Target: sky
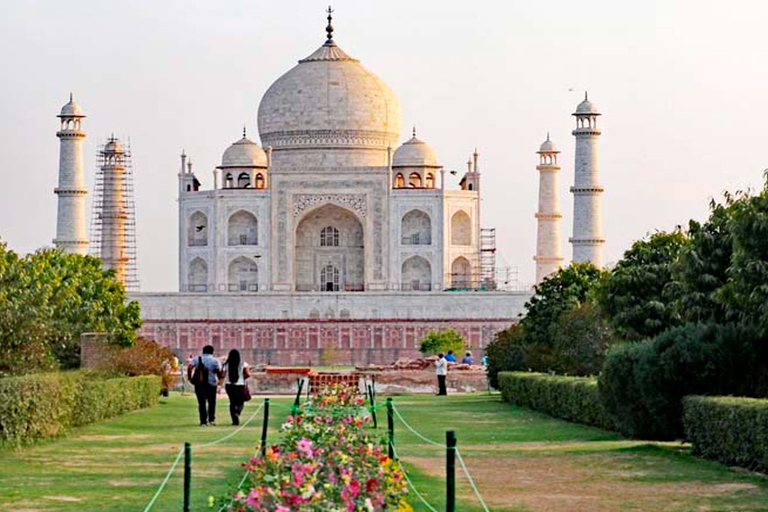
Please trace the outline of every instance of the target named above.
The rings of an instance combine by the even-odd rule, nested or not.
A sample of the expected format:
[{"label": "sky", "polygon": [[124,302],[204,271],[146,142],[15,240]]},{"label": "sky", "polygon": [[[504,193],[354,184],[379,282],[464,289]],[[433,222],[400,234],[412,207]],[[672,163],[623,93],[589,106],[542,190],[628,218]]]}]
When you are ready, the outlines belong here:
[{"label": "sky", "polygon": [[[433,145],[444,168],[462,171],[475,147],[479,150],[482,176],[482,225],[496,228],[498,252],[524,283],[533,283],[538,176],[536,152],[548,132],[562,151],[560,181],[563,255],[571,258],[572,204],[574,110],[586,91],[601,112],[600,159],[606,263],[616,262],[635,239],[707,217],[709,201],[730,190],[761,187],[768,162],[768,65],[768,46],[764,39],[768,1],[648,0],[633,2],[610,0],[550,0],[546,2],[503,0],[456,1],[452,0],[338,0],[333,3],[336,43],[391,85],[403,104],[403,142],[415,123],[420,138]],[[262,95],[276,79],[323,43],[327,1],[195,0],[135,0],[117,3],[100,0],[5,0],[0,21],[0,173],[0,239],[22,254],[50,244],[55,235],[58,164],[57,114],[71,91],[86,114],[85,169],[88,188],[94,187],[97,143],[113,134],[131,139],[133,162],[141,291],[174,291],[178,289],[177,175],[181,150],[185,149],[206,189],[224,150],[241,136],[243,124],[256,139],[256,112]]]}]

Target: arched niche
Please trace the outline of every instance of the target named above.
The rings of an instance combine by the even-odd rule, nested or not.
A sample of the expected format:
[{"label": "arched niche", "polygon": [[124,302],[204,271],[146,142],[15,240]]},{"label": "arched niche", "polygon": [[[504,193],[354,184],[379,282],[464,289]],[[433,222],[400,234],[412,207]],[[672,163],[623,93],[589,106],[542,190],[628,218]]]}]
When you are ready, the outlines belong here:
[{"label": "arched niche", "polygon": [[208,266],[206,261],[200,257],[196,257],[189,263],[187,279],[188,283],[188,291],[193,292],[203,292],[207,291],[208,277]]},{"label": "arched niche", "polygon": [[462,256],[460,256],[453,261],[451,267],[451,288],[458,289],[471,289],[472,280],[471,277],[471,265],[468,259]]},{"label": "arched niche", "polygon": [[228,223],[228,245],[232,246],[245,245],[258,245],[258,222],[256,217],[250,212],[243,210],[239,210],[230,216]]},{"label": "arched niche", "polygon": [[410,211],[403,216],[401,223],[401,241],[403,245],[431,245],[431,219],[429,215],[421,210],[416,209]]},{"label": "arched niche", "polygon": [[206,215],[200,211],[196,211],[190,216],[187,230],[188,246],[208,246],[208,220]]},{"label": "arched niche", "polygon": [[472,230],[470,216],[462,210],[458,210],[451,218],[451,244],[461,246],[470,246],[472,238]]},{"label": "arched niche", "polygon": [[251,259],[244,256],[239,256],[230,262],[228,270],[228,287],[229,291],[237,291],[244,292],[249,291],[253,292],[258,291],[258,265]]},{"label": "arched niche", "polygon": [[401,289],[413,291],[429,291],[431,288],[432,276],[431,265],[428,260],[420,256],[412,256],[404,261],[401,268]]}]

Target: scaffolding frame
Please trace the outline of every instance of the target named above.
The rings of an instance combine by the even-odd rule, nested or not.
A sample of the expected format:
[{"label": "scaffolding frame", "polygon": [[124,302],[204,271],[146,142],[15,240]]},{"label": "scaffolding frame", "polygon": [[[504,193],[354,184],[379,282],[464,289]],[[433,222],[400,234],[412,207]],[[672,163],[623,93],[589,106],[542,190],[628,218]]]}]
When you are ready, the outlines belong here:
[{"label": "scaffolding frame", "polygon": [[102,259],[102,245],[105,240],[104,219],[112,215],[122,215],[124,219],[124,228],[125,232],[120,247],[121,253],[125,261],[125,280],[123,284],[126,290],[132,292],[140,290],[138,275],[136,231],[136,222],[132,157],[130,138],[126,140],[123,153],[123,163],[124,169],[122,187],[122,201],[116,201],[113,197],[108,197],[105,190],[107,158],[105,147],[110,140],[119,140],[112,136],[106,143],[97,140],[96,173],[91,220],[91,237],[90,254],[95,257]]}]

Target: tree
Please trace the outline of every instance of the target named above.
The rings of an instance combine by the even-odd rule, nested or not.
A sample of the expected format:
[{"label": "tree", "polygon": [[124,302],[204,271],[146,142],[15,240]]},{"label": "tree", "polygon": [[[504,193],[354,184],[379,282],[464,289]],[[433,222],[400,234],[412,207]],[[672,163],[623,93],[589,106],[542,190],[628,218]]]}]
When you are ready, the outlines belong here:
[{"label": "tree", "polygon": [[628,340],[637,340],[655,336],[670,327],[680,323],[672,300],[664,292],[671,281],[672,270],[680,252],[687,244],[687,237],[680,229],[672,232],[657,232],[645,240],[636,241],[611,271],[605,274],[595,292],[595,298],[600,308],[609,319],[612,327],[621,338]]},{"label": "tree", "polygon": [[442,331],[431,331],[423,340],[420,347],[420,352],[426,355],[435,354],[441,352],[445,353],[450,350],[460,354],[466,348],[466,344],[464,340],[458,332],[452,329],[447,329]]},{"label": "tree", "polygon": [[577,309],[562,313],[552,327],[550,335],[552,342],[552,356],[551,368],[559,374],[584,376],[598,374],[603,364],[606,353],[613,343],[614,337],[613,331],[606,323],[599,310],[589,303],[584,303]]},{"label": "tree", "polygon": [[105,332],[112,343],[127,346],[135,342],[135,334],[141,323],[139,307],[135,301],[127,302],[124,288],[115,280],[114,271],[103,271],[101,261],[93,257],[70,254],[54,249],[42,249],[21,258],[3,246],[0,250],[0,372],[19,373],[49,369],[57,366],[68,368],[79,366],[80,335],[84,332]]},{"label": "tree", "polygon": [[591,290],[600,279],[601,271],[590,263],[574,263],[569,266],[560,270],[536,286],[534,296],[524,305],[527,311],[525,316],[520,323],[524,330],[525,340],[525,345],[536,345],[544,347],[551,347],[551,326],[555,324],[562,313],[577,309],[586,301]]},{"label": "tree", "polygon": [[485,352],[488,359],[487,370],[490,385],[494,388],[498,390],[498,374],[503,371],[518,371],[526,369],[526,351],[523,345],[524,341],[523,330],[521,326],[517,325],[512,325],[506,329],[497,333],[493,341],[486,346]]}]

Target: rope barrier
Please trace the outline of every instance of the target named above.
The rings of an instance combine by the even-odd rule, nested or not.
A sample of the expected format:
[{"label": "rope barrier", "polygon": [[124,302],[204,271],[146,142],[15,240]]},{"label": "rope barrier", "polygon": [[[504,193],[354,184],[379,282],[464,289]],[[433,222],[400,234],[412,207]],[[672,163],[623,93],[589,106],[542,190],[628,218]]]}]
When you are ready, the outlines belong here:
[{"label": "rope barrier", "polygon": [[407,472],[400,461],[395,448],[394,443],[390,443],[391,446],[395,455],[395,460],[400,468],[409,486],[424,505],[432,512],[438,512],[438,510],[429,503],[418,490],[412,482],[409,477]]},{"label": "rope barrier", "polygon": [[464,472],[473,490],[481,504],[485,512],[490,512],[490,511],[486,504],[475,483],[469,472],[458,448],[458,446],[455,450],[457,457]]},{"label": "rope barrier", "polygon": [[225,436],[217,440],[207,443],[199,445],[195,445],[194,447],[199,449],[201,448],[205,448],[216,445],[232,437],[244,429],[253,419],[260,412],[263,407],[263,401],[259,406],[254,412],[248,420],[244,423],[237,429]]},{"label": "rope barrier", "polygon": [[171,476],[178,464],[182,457],[184,453],[184,449],[182,448],[176,457],[164,479],[152,498],[144,510],[144,512],[149,512],[153,506],[160,494],[167,484]]},{"label": "rope barrier", "polygon": [[444,446],[443,444],[430,439],[424,436],[411,427],[410,425],[403,417],[396,406],[393,405],[394,412],[400,420],[406,427],[409,430],[417,437],[432,445],[439,446]]}]

